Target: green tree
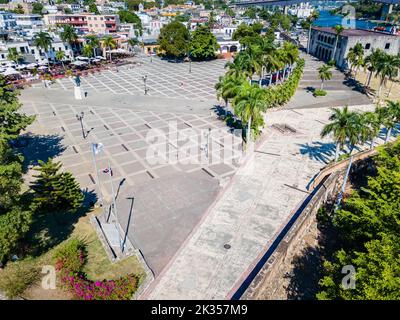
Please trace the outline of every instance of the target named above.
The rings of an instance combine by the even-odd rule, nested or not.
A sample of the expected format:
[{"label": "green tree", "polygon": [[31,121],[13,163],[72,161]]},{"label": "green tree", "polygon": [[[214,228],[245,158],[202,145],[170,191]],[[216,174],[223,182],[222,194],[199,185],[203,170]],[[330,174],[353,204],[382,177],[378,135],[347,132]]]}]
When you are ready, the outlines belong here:
[{"label": "green tree", "polygon": [[93,49],[89,44],[85,44],[83,47],[82,52],[83,56],[88,57],[86,58],[91,58],[93,55]]},{"label": "green tree", "polygon": [[59,49],[56,53],[55,57],[57,61],[61,62],[62,65],[64,70],[65,70],[64,59],[65,59],[65,55],[64,51],[60,50]]},{"label": "green tree", "polygon": [[78,183],[70,172],[59,172],[62,164],[59,162],[53,162],[50,158],[47,162],[39,161],[39,166],[35,169],[40,172],[38,175],[34,175],[35,180],[31,186],[32,191],[33,189],[35,207],[36,209],[47,212],[60,212],[73,211],[77,209],[82,205],[83,199],[83,195]]},{"label": "green tree", "polygon": [[116,42],[111,35],[104,37],[102,41],[102,46],[107,50],[105,51],[109,51],[110,63],[112,60],[112,54],[111,50],[116,48],[117,47],[117,43]]},{"label": "green tree", "polygon": [[39,2],[35,2],[34,4],[33,2],[32,9],[32,13],[34,14],[38,14],[42,15],[43,5]]},{"label": "green tree", "polygon": [[329,80],[333,77],[332,76],[331,66],[325,64],[318,68],[318,75],[321,80],[321,84],[320,89],[323,90],[324,82],[324,81]]},{"label": "green tree", "polygon": [[88,35],[86,38],[86,43],[92,47],[93,49],[93,55],[94,57],[98,54],[96,54],[97,47],[98,49],[100,46],[100,42],[99,38],[95,35]]},{"label": "green tree", "polygon": [[369,75],[367,79],[366,86],[369,88],[373,73],[376,72],[378,64],[384,54],[384,52],[380,49],[373,49],[372,53],[365,58],[365,66],[368,70],[369,71]]},{"label": "green tree", "polygon": [[160,33],[158,40],[159,48],[163,55],[170,57],[179,58],[183,58],[187,54],[190,43],[190,34],[187,28],[181,23],[177,21],[173,21],[161,28]]},{"label": "green tree", "polygon": [[344,27],[341,25],[337,25],[334,27],[335,35],[336,33],[334,49],[332,57],[333,60],[336,61],[335,58],[338,42],[341,34],[344,30]]},{"label": "green tree", "polygon": [[267,110],[265,98],[265,91],[257,86],[245,81],[240,88],[233,102],[235,114],[241,117],[242,123],[247,125],[246,136],[246,143],[249,144],[251,140],[251,130],[253,129],[255,135],[258,135],[258,128],[264,125],[263,112]]},{"label": "green tree", "polygon": [[89,3],[89,12],[97,14],[99,14],[99,11],[95,3],[91,3],[90,5]]},{"label": "green tree", "polygon": [[33,41],[34,45],[43,50],[44,52],[44,54],[48,62],[48,66],[50,70],[50,62],[48,57],[48,53],[51,48],[52,42],[53,44],[53,39],[48,32],[40,31],[34,36]]},{"label": "green tree", "polygon": [[198,60],[206,60],[214,58],[219,47],[215,36],[211,32],[209,28],[205,26],[198,26],[192,34],[191,40],[189,48],[190,56]]},{"label": "green tree", "polygon": [[322,139],[332,133],[336,145],[335,158],[335,163],[338,159],[340,149],[342,149],[349,136],[354,135],[354,121],[355,113],[348,110],[348,106],[345,106],[342,111],[340,108],[333,108],[332,111],[333,111],[329,119],[331,122],[323,127],[321,134]]},{"label": "green tree", "polygon": [[74,27],[70,25],[64,25],[63,28],[62,32],[60,33],[60,37],[62,41],[66,42],[71,46],[72,50],[71,49],[73,57],[74,57],[74,49],[75,49],[78,38],[78,36]]},{"label": "green tree", "polygon": [[22,55],[19,53],[18,53],[16,48],[8,48],[8,50],[7,59],[16,63],[17,65],[22,59]]},{"label": "green tree", "polygon": [[126,23],[133,23],[136,28],[140,30],[140,32],[141,34],[143,29],[142,24],[140,18],[133,12],[126,10],[119,10],[118,13],[121,22]]},{"label": "green tree", "polygon": [[350,48],[347,57],[346,57],[351,66],[350,71],[351,72],[352,72],[354,67],[355,74],[354,72],[354,78],[356,77],[358,69],[363,66],[364,66],[364,49],[361,43],[357,43],[354,47]]},{"label": "green tree", "polygon": [[226,112],[227,110],[229,101],[236,97],[237,94],[240,87],[246,80],[246,78],[241,75],[239,77],[226,75],[225,76],[221,76],[219,77],[219,81],[215,86],[216,91],[217,89],[217,97],[218,99],[222,98],[224,100],[225,104]]},{"label": "green tree", "polygon": [[9,86],[3,76],[0,76],[0,139],[13,139],[17,138],[21,131],[34,121],[35,116],[26,116],[25,114],[17,112],[21,106],[17,99],[18,92],[14,91],[10,85]]}]

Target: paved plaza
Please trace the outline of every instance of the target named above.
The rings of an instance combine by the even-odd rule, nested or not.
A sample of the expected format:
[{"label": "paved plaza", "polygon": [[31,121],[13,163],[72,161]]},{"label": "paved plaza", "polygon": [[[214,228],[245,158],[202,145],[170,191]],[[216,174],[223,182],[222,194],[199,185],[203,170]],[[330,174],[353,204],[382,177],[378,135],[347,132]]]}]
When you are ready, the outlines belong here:
[{"label": "paved plaza", "polygon": [[[158,97],[138,95],[133,98],[131,94],[104,92],[101,86],[92,82],[93,78],[82,78],[83,87],[88,90],[88,97],[83,100],[74,100],[72,86],[53,86],[47,89],[39,86],[24,90],[21,98],[24,113],[37,115],[37,121],[28,128],[34,137],[26,150],[31,165],[37,164],[37,159],[45,160],[51,155],[62,161],[64,169],[72,172],[84,189],[95,190],[101,201],[101,194],[107,207],[111,201],[112,187],[117,197],[118,220],[131,241],[142,252],[147,263],[157,276],[175,253],[216,197],[221,187],[233,176],[239,165],[242,142],[241,137],[233,135],[223,121],[219,120],[213,109],[216,104],[213,85],[200,86],[195,90],[202,98],[191,99],[187,96]],[[166,67],[164,72],[174,77],[170,63],[154,58],[153,62],[148,62],[148,70],[155,73],[162,63]],[[117,77],[125,72],[135,79],[137,70],[126,67],[117,73],[106,71],[104,77]],[[102,143],[105,151],[96,156],[95,163],[91,149],[91,143]],[[84,112],[82,124],[87,137],[83,139],[81,123],[75,117]],[[157,135],[153,140],[152,133],[165,133],[166,145]],[[191,81],[207,79],[200,71]],[[214,61],[209,63],[211,69],[218,64],[223,66],[224,61]],[[105,171],[110,164],[113,174],[112,179]],[[128,82],[118,81],[123,87],[128,88]],[[103,82],[111,83],[105,78],[95,76]],[[98,179],[94,167],[94,162],[98,169]],[[203,63],[199,69],[208,70]],[[211,98],[205,99],[207,89]],[[90,81],[94,87],[86,87]],[[175,82],[180,78],[177,71]],[[193,63],[193,72],[198,67]],[[179,68],[183,74],[182,64]]]},{"label": "paved plaza", "polygon": [[[114,94],[119,94],[140,95],[144,94],[144,84],[143,77],[147,76],[146,84],[148,96],[193,99],[198,99],[202,100],[215,98],[215,91],[214,86],[217,81],[219,76],[225,72],[224,67],[227,61],[219,59],[207,62],[192,62],[190,67],[189,62],[185,63],[168,62],[157,57],[149,57],[140,55],[130,60],[134,63],[122,66],[84,77],[81,78],[82,82],[82,86],[92,94],[100,92],[108,92]],[[55,82],[49,89],[54,90],[62,89],[68,91],[73,89],[73,78],[64,78]],[[33,87],[42,87],[44,84],[38,83]]]},{"label": "paved plaza", "polygon": [[[318,102],[308,106],[315,109],[310,113],[306,103],[312,101],[301,88],[287,110],[267,112],[265,141],[256,151],[246,165],[242,166],[241,137],[235,134],[217,117],[214,85],[226,62],[222,60],[192,64],[192,73],[188,73],[188,63],[177,64],[154,58],[137,57],[134,64],[82,78],[82,86],[88,95],[82,100],[74,100],[73,85],[70,79],[61,80],[46,89],[40,84],[22,91],[23,112],[37,115],[37,121],[27,129],[33,137],[26,151],[28,165],[36,165],[38,159],[46,160],[48,156],[61,160],[65,169],[73,173],[83,188],[103,196],[104,207],[110,207],[112,188],[117,199],[117,220],[131,242],[141,251],[147,264],[156,275],[156,280],[141,298],[180,299],[223,299],[229,296],[249,266],[265,248],[293,211],[309,193],[306,187],[313,177],[335,154],[332,141],[319,139],[319,132],[329,117],[332,98],[321,107]],[[104,149],[94,160],[91,150],[91,143],[103,143]],[[285,125],[295,128],[295,132],[280,131],[275,127]],[[309,59],[306,64],[306,73],[319,63]],[[148,95],[144,95],[142,78],[147,75]],[[81,125],[76,116],[84,113],[82,124],[87,139],[83,138]],[[112,177],[105,170],[111,165]],[[364,99],[357,91],[353,97]]]}]

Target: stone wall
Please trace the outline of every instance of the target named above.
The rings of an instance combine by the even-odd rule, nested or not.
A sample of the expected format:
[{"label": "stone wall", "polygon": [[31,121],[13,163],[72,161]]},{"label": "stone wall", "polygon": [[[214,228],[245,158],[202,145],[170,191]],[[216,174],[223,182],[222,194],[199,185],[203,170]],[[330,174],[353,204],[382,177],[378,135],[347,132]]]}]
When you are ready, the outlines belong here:
[{"label": "stone wall", "polygon": [[315,226],[316,220],[316,214],[318,210],[325,201],[338,193],[342,184],[344,175],[344,169],[331,174],[319,187],[307,205],[300,214],[296,221],[279,244],[274,252],[270,257],[242,296],[241,300],[251,300],[256,299],[262,296],[262,299],[283,299],[282,294],[278,294],[277,291],[282,291],[286,282],[286,275],[291,266],[291,262],[295,256],[301,252],[303,240],[308,234],[311,227]]}]

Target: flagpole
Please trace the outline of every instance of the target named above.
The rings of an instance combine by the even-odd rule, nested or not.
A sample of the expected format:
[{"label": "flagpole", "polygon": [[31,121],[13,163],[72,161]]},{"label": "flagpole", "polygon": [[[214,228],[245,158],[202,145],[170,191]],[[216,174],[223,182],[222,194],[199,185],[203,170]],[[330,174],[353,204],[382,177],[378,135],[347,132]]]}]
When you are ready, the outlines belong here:
[{"label": "flagpole", "polygon": [[100,201],[102,207],[104,203],[103,201],[103,197],[101,187],[100,180],[99,178],[97,165],[96,161],[94,148],[94,144],[92,142],[92,151],[93,161],[95,169],[96,177],[98,183],[99,193]]},{"label": "flagpole", "polygon": [[118,215],[116,203],[115,199],[114,188],[112,178],[112,170],[110,165],[110,161],[108,160],[109,179],[111,184],[112,200],[112,205],[114,209],[113,211],[115,218],[115,227],[117,230],[119,237],[120,246],[121,252],[123,252],[123,248],[122,239],[118,226]]}]

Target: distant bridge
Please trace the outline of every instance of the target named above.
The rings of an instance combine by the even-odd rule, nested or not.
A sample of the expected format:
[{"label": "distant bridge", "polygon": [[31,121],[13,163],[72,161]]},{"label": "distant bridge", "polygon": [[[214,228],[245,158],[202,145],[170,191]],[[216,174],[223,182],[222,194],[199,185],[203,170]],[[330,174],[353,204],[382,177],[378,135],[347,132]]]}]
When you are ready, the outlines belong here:
[{"label": "distant bridge", "polygon": [[[286,7],[294,4],[298,4],[307,2],[311,2],[310,1],[304,0],[238,0],[234,3],[230,5],[233,6],[270,6],[268,5],[274,6],[272,5],[282,6]],[[396,0],[396,1],[400,1],[400,0]],[[386,0],[389,1],[391,0]]]}]

